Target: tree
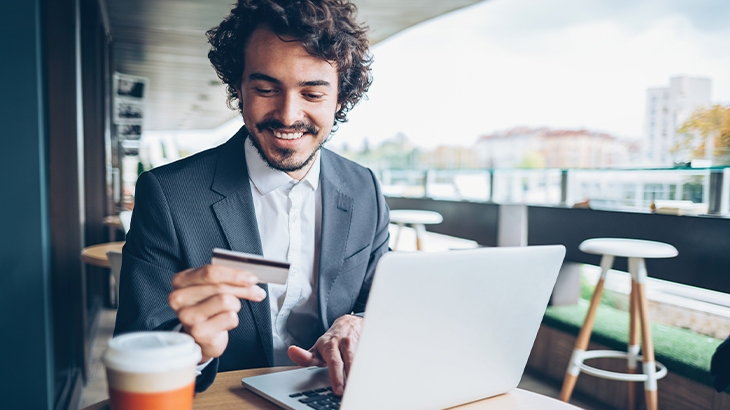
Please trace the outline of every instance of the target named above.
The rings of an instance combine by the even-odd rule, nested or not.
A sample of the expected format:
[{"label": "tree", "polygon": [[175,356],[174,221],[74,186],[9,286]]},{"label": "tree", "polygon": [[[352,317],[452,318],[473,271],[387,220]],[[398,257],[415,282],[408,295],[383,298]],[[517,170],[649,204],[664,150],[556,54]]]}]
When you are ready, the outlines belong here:
[{"label": "tree", "polygon": [[718,104],[711,107],[697,109],[680,127],[676,132],[680,137],[672,150],[675,153],[689,153],[690,159],[699,158],[712,159],[715,165],[724,164],[730,164],[730,107]]}]

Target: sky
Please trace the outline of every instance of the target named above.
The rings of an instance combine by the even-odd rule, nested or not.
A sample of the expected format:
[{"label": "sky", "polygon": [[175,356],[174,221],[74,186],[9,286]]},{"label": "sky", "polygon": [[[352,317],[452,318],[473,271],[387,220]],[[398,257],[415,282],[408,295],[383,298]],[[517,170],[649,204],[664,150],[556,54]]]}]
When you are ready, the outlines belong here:
[{"label": "sky", "polygon": [[342,124],[329,145],[359,147],[367,137],[371,146],[401,132],[421,147],[432,148],[441,144],[470,146],[479,136],[519,126],[583,129],[605,132],[621,137],[634,138],[641,137],[646,88],[668,85],[671,77],[683,75],[706,77],[712,79],[712,99],[718,103],[730,103],[730,0],[489,0],[421,24],[398,34],[374,46],[373,83],[367,97],[349,115],[349,123]]}]

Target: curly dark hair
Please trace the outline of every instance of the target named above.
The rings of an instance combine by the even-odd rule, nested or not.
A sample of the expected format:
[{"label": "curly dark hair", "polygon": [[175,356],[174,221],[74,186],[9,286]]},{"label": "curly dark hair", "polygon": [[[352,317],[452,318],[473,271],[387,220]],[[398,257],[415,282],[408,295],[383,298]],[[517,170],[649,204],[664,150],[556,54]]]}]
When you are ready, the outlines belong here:
[{"label": "curly dark hair", "polygon": [[244,70],[244,49],[253,32],[260,26],[266,26],[279,36],[293,37],[300,42],[310,55],[336,63],[339,77],[338,102],[341,106],[335,115],[335,124],[347,121],[346,115],[362,98],[372,82],[371,69],[372,57],[369,51],[369,42],[366,35],[367,28],[356,21],[356,6],[347,0],[240,0],[231,12],[218,27],[209,30],[206,34],[211,47],[208,56],[219,77],[227,86],[228,104],[232,109],[236,106],[242,112],[243,106],[236,89],[240,84]]}]

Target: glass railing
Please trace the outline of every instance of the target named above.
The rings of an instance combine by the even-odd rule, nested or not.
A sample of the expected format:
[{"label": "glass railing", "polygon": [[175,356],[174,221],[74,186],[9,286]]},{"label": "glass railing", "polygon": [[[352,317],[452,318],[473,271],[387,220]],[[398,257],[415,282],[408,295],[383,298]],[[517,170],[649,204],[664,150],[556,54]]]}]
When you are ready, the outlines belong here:
[{"label": "glass railing", "polygon": [[589,207],[595,209],[617,210],[645,212],[666,210],[670,213],[685,214],[730,214],[728,197],[730,192],[730,167],[710,167],[706,168],[652,168],[630,169],[552,169],[420,170],[386,169],[378,172],[383,191],[387,196],[418,197],[428,197],[436,199],[508,203],[517,203]]}]

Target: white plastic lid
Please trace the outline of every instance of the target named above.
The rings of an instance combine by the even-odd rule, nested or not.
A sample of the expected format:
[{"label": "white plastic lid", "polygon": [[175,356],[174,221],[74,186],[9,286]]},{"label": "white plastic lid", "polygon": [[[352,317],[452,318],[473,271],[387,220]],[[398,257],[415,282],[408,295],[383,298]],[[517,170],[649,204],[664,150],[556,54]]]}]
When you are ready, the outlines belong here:
[{"label": "white plastic lid", "polygon": [[134,332],[115,337],[109,342],[109,346],[103,357],[104,364],[114,370],[141,373],[150,373],[171,371],[197,365],[202,358],[201,350],[192,337],[186,334],[177,332]]}]

